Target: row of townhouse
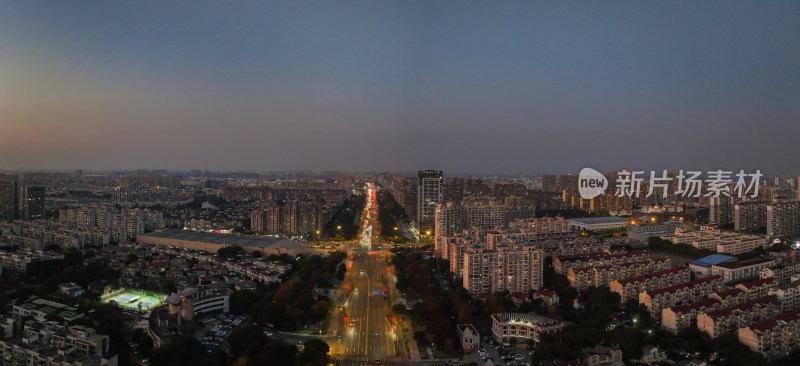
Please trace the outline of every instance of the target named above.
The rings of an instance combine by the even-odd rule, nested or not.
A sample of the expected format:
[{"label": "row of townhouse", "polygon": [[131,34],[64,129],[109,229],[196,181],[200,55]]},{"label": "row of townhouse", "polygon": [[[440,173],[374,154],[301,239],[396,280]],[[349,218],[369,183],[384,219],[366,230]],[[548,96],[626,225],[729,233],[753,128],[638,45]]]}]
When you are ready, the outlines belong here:
[{"label": "row of townhouse", "polygon": [[800,310],[795,310],[790,312],[779,315],[775,317],[760,321],[738,329],[737,335],[740,342],[748,347],[753,351],[761,353],[768,359],[773,359],[785,356],[800,348]]},{"label": "row of townhouse", "polygon": [[661,326],[674,334],[683,329],[689,328],[694,322],[698,315],[721,308],[721,302],[713,298],[705,298],[688,304],[678,305],[663,309],[662,314]]},{"label": "row of townhouse", "polygon": [[560,243],[553,247],[545,250],[548,255],[553,256],[558,256],[577,255],[597,253],[608,251],[611,245],[607,242],[603,242],[595,240],[589,240],[584,242]]},{"label": "row of townhouse", "polygon": [[691,278],[691,272],[688,267],[684,266],[675,267],[641,275],[620,279],[610,282],[609,286],[612,291],[617,292],[620,296],[621,304],[631,299],[638,299],[639,293],[647,291],[672,286],[681,283],[688,282]]},{"label": "row of townhouse", "polygon": [[771,288],[768,290],[770,295],[775,295],[782,311],[786,312],[797,309],[800,309],[800,281],[795,281]]},{"label": "row of townhouse", "polygon": [[697,279],[692,281],[658,289],[646,291],[639,294],[639,303],[646,306],[653,317],[660,316],[663,309],[679,304],[698,300],[706,297],[708,293],[713,292],[723,285],[723,276],[713,275],[708,277]]},{"label": "row of townhouse", "polygon": [[773,277],[776,281],[778,285],[782,285],[791,282],[794,280],[800,279],[800,263],[792,265],[777,265],[771,268],[765,268],[761,269],[760,274],[760,278],[764,278]]},{"label": "row of townhouse", "polygon": [[620,250],[609,250],[608,252],[585,255],[579,255],[557,256],[553,257],[553,267],[556,273],[561,274],[565,274],[569,268],[596,267],[601,266],[618,264],[643,261],[649,258],[647,251],[637,251],[625,252],[623,248]]},{"label": "row of townhouse", "polygon": [[748,300],[747,293],[741,289],[737,288],[731,288],[724,290],[720,291],[709,294],[708,297],[720,301],[720,307],[722,308],[731,306],[742,303]]},{"label": "row of townhouse", "polygon": [[721,308],[701,314],[697,315],[697,328],[706,333],[713,338],[730,333],[749,324],[776,316],[781,313],[780,307],[775,296],[771,295],[765,297],[743,302],[736,305]]},{"label": "row of townhouse", "polygon": [[771,277],[753,280],[738,284],[735,287],[744,291],[747,295],[747,300],[751,300],[763,297],[768,295],[771,288],[775,287],[776,281]]},{"label": "row of townhouse", "polygon": [[641,261],[595,267],[571,268],[567,269],[567,277],[571,285],[579,290],[583,290],[592,286],[597,287],[604,286],[620,278],[626,278],[639,276],[656,271],[661,271],[671,267],[671,260],[667,257],[655,259],[648,259]]},{"label": "row of townhouse", "polygon": [[[662,327],[675,333],[681,330],[694,325],[695,321],[701,315],[721,309],[728,309],[731,311],[738,309],[745,309],[752,308],[758,312],[764,304],[757,306],[751,305],[755,301],[764,301],[769,300],[770,304],[768,311],[770,315],[759,318],[754,314],[752,319],[745,316],[744,318],[736,321],[745,325],[781,312],[781,308],[778,299],[775,295],[766,296],[753,299],[749,297],[751,294],[742,290],[747,286],[742,286],[742,288],[731,288],[716,292],[710,293],[707,298],[687,304],[675,306],[662,310]],[[721,315],[730,316],[726,311]],[[792,309],[782,310],[787,311]]]}]

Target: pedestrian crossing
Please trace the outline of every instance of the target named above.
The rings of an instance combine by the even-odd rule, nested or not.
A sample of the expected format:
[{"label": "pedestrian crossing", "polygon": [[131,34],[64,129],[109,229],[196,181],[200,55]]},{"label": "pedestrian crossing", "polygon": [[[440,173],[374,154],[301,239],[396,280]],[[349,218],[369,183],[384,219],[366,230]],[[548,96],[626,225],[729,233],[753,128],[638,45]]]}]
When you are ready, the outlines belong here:
[{"label": "pedestrian crossing", "polygon": [[[334,356],[333,360],[337,366],[340,365],[349,365],[374,364],[375,360],[368,357],[362,354],[354,354],[351,353],[347,354],[343,354]],[[401,364],[409,359],[401,356],[392,356],[388,357],[379,358],[382,364]]]}]

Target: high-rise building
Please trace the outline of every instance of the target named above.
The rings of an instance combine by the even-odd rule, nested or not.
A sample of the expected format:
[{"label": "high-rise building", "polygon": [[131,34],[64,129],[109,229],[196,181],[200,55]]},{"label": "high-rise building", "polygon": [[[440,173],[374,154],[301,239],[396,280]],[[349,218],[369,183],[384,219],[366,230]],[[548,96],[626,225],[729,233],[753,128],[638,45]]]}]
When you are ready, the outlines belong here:
[{"label": "high-rise building", "polygon": [[524,244],[518,247],[509,246],[505,244],[497,245],[496,250],[487,250],[478,245],[470,246],[463,255],[463,286],[472,294],[490,294],[500,291],[520,292],[525,293],[532,289],[539,289],[542,285],[544,251],[537,249],[533,246]]},{"label": "high-rise building", "polygon": [[482,203],[466,203],[465,207],[466,227],[475,227],[486,230],[497,228],[503,228],[507,225],[506,216],[506,207],[496,202]]},{"label": "high-rise building", "polygon": [[567,175],[560,175],[558,184],[560,191],[574,189],[578,189],[578,176],[569,174]]},{"label": "high-rise building", "polygon": [[414,216],[416,219],[417,210],[416,206],[417,198],[416,187],[411,179],[404,177],[395,177],[392,182],[391,189],[391,194],[395,199],[403,208],[409,217]]},{"label": "high-rise building", "polygon": [[421,234],[426,235],[430,235],[434,233],[435,225],[435,216],[436,204],[442,203],[443,197],[443,175],[442,171],[430,170],[418,171],[417,192],[417,225]]},{"label": "high-rise building", "polygon": [[729,226],[734,224],[734,206],[742,200],[740,198],[733,196],[729,197],[722,195],[718,197],[709,197],[709,222],[724,227]]},{"label": "high-rise building", "polygon": [[17,190],[16,181],[8,179],[10,180],[0,180],[0,220],[13,221],[17,211]]},{"label": "high-rise building", "polygon": [[46,217],[45,200],[45,187],[26,186],[22,186],[19,190],[18,198],[19,202],[17,207],[19,211],[18,217],[24,219],[37,219]]},{"label": "high-rise building", "polygon": [[764,201],[750,201],[748,202],[741,202],[734,205],[734,230],[738,231],[759,232],[764,232],[766,229],[766,212],[768,203]]},{"label": "high-rise building", "polygon": [[446,242],[448,237],[452,236],[455,232],[459,232],[465,228],[466,220],[464,207],[451,202],[449,202],[442,204],[437,204],[435,214],[435,251],[440,253],[444,250],[446,250]]},{"label": "high-rise building", "polygon": [[773,203],[766,207],[766,229],[768,235],[773,236],[793,235],[800,234],[800,201],[783,202]]},{"label": "high-rise building", "polygon": [[554,175],[543,175],[542,178],[542,190],[545,192],[549,192],[553,193],[562,192],[557,183],[557,177]]}]

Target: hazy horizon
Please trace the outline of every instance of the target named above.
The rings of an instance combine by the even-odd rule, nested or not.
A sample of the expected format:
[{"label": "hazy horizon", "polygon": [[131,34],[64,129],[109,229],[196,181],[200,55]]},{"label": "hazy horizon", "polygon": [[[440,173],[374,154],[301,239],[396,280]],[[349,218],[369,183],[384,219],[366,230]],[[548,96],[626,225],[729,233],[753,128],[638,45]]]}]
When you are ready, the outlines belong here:
[{"label": "hazy horizon", "polygon": [[443,170],[446,175],[532,175],[577,173],[582,167],[687,170],[760,170],[768,176],[798,175],[800,123],[800,2],[655,3],[629,2],[488,3],[440,1],[300,3],[140,2],[0,2],[0,170],[132,170],[149,167],[172,170],[207,169],[218,171],[392,171]]}]

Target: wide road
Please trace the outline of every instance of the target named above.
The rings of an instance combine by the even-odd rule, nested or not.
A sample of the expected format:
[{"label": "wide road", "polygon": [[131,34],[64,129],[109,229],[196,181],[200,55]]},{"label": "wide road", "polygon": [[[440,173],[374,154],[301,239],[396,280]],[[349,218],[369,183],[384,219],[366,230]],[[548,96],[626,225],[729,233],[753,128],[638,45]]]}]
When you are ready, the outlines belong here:
[{"label": "wide road", "polygon": [[331,354],[337,365],[374,365],[378,360],[383,364],[400,364],[408,358],[397,341],[399,335],[395,334],[396,328],[388,317],[391,308],[390,297],[394,289],[393,274],[388,261],[388,252],[377,241],[380,230],[377,214],[376,188],[369,184],[366,190],[368,198],[361,216],[362,226],[358,243],[349,249],[347,264],[348,270],[339,292],[338,308],[330,327],[337,329],[337,337],[328,342],[331,347]]}]

